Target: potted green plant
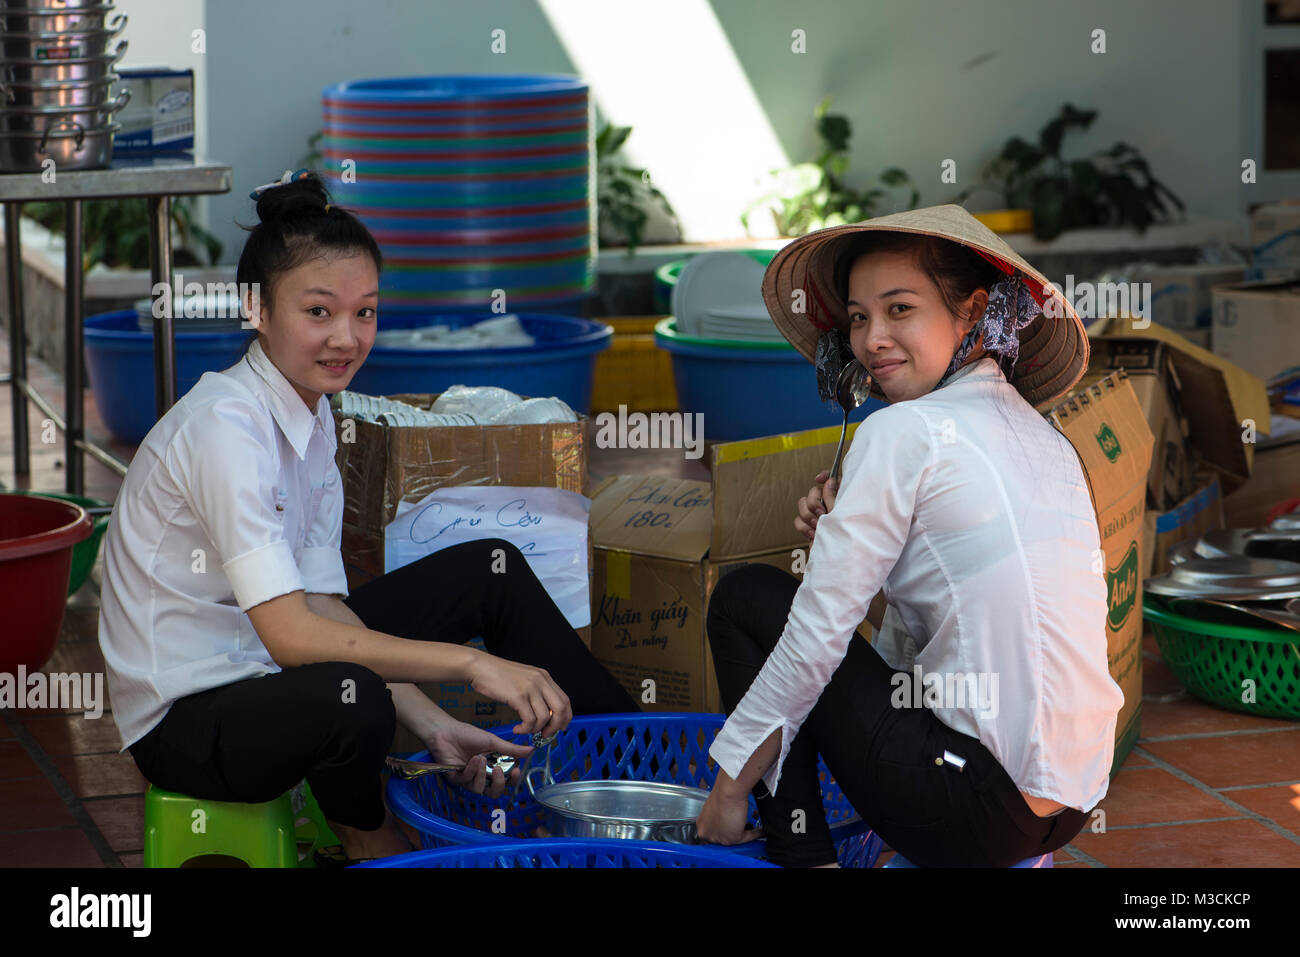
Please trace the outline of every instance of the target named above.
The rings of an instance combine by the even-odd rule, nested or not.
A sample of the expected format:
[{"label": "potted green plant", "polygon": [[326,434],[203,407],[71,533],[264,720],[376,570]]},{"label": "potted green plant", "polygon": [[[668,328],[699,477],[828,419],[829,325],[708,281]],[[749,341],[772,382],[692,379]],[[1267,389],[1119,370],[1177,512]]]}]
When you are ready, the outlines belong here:
[{"label": "potted green plant", "polygon": [[[851,124],[846,116],[828,113],[832,98],[827,96],[815,107],[814,117],[821,148],[816,160],[773,171],[774,187],[750,205],[740,218],[748,233],[750,229],[750,217],[756,210],[771,210],[779,236],[795,237],[820,228],[862,221],[875,215],[887,191],[880,186],[858,191],[844,182],[850,159]],[[915,208],[920,195],[907,173],[897,166],[883,170],[879,177],[880,183],[889,188],[911,188],[906,209]]]},{"label": "potted green plant", "polygon": [[1174,221],[1167,202],[1182,212],[1185,207],[1180,199],[1152,175],[1148,163],[1134,147],[1122,141],[1086,157],[1068,160],[1061,155],[1062,140],[1072,128],[1087,129],[1097,117],[1097,110],[1078,110],[1068,103],[1039,132],[1037,144],[1015,136],[1008,139],[999,154],[985,168],[981,182],[961,192],[954,201],[960,204],[977,192],[991,190],[1001,194],[1009,211],[1023,208],[1031,213],[1034,236],[1048,241],[1067,229],[1131,225],[1141,233],[1154,223]]},{"label": "potted green plant", "polygon": [[672,241],[680,241],[681,229],[675,213],[667,199],[654,185],[647,169],[629,166],[620,153],[633,128],[606,123],[596,136],[597,188],[599,243],[602,248],[626,244],[628,257],[642,244],[648,222],[653,214],[661,213],[673,235]]},{"label": "potted green plant", "polygon": [[[83,205],[83,270],[88,271],[99,261],[111,268],[141,269],[149,266],[148,250],[150,226],[146,200],[139,196],[117,199],[88,200]],[[171,203],[171,224],[175,231],[173,262],[175,266],[215,265],[221,256],[222,242],[192,221],[189,197],[177,197]],[[35,221],[53,233],[62,235],[65,224],[65,208],[62,202],[33,202],[23,206],[23,215]],[[195,246],[200,246],[206,257],[206,264],[199,256]]]}]

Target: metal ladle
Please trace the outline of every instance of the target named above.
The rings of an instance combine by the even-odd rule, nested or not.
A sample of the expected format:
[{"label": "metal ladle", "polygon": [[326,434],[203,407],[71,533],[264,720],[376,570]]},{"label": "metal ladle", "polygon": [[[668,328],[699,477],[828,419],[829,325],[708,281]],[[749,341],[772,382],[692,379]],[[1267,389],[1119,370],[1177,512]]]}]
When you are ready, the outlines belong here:
[{"label": "metal ladle", "polygon": [[844,413],[841,436],[829,478],[835,482],[838,489],[849,417],[850,413],[860,407],[869,397],[872,378],[870,373],[855,359],[844,366],[838,377],[836,385],[836,398]]}]

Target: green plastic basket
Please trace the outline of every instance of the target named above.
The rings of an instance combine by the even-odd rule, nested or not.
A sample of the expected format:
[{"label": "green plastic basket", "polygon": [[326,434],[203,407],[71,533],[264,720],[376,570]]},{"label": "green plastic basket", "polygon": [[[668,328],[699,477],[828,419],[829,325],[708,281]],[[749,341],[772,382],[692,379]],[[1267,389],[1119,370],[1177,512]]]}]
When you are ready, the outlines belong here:
[{"label": "green plastic basket", "polygon": [[[67,595],[71,596],[79,590],[88,578],[97,560],[102,538],[110,520],[110,516],[102,515],[95,518],[92,534],[73,548],[69,584]],[[4,494],[36,495],[66,501],[87,508],[110,506],[114,504],[93,498],[62,493],[32,490],[3,489]]]},{"label": "green plastic basket", "polygon": [[[1300,633],[1281,626],[1255,628],[1196,619],[1174,613],[1156,599],[1144,594],[1143,615],[1151,624],[1164,661],[1179,681],[1193,695],[1218,707],[1263,717],[1300,720]],[[1249,680],[1253,682],[1254,701],[1242,701]]]}]

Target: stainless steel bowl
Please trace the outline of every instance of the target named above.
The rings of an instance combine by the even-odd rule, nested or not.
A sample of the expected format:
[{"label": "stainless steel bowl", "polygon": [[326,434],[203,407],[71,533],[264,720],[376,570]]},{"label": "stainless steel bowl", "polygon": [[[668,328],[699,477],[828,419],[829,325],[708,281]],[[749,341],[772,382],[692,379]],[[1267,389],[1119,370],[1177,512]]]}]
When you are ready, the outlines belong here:
[{"label": "stainless steel bowl", "polygon": [[[0,110],[18,107],[67,108],[87,109],[102,106],[110,100],[112,87],[121,81],[119,76],[115,73],[94,81],[71,81],[64,83],[0,83]],[[125,92],[127,88],[123,86],[121,92]]]},{"label": "stainless steel bowl", "polygon": [[85,59],[104,55],[107,51],[108,43],[122,32],[126,24],[126,14],[120,14],[113,20],[114,26],[106,28],[60,31],[20,31],[7,29],[0,34],[0,47],[6,59],[30,59],[45,62],[63,62],[70,59]]},{"label": "stainless steel bowl", "polygon": [[59,170],[99,169],[111,164],[113,135],[121,129],[121,124],[115,123],[109,126],[89,131],[74,124],[62,124],[41,133],[0,132],[0,173],[27,172],[41,172],[45,160],[52,159]]},{"label": "stainless steel bowl", "polygon": [[696,821],[709,794],[703,789],[667,783],[636,781],[577,781],[548,785],[532,793],[546,813],[546,826],[556,837],[609,838],[692,844],[697,840]]},{"label": "stainless steel bowl", "polygon": [[106,53],[100,56],[53,61],[28,58],[5,58],[0,64],[0,83],[32,83],[100,80],[112,73],[115,66],[127,51],[129,41],[124,39],[119,42],[112,53]]},{"label": "stainless steel bowl", "polygon": [[[113,4],[101,4],[89,7],[69,9],[61,7],[57,9],[40,9],[29,6],[0,8],[0,23],[6,31],[25,32],[67,32],[104,29],[106,16],[113,10]],[[121,17],[124,23],[127,15],[123,13],[113,19],[115,25]]]}]

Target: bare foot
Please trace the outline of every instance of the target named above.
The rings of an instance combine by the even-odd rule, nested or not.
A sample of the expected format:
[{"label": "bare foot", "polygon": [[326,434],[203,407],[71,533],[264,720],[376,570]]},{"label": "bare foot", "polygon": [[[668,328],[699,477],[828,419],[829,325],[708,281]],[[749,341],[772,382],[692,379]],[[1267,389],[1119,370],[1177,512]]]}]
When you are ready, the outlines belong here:
[{"label": "bare foot", "polygon": [[355,860],[379,857],[385,857],[409,852],[413,849],[410,842],[400,829],[396,820],[391,811],[387,811],[384,825],[374,831],[366,831],[342,825],[332,821],[328,822],[331,828],[339,838],[348,857]]}]

